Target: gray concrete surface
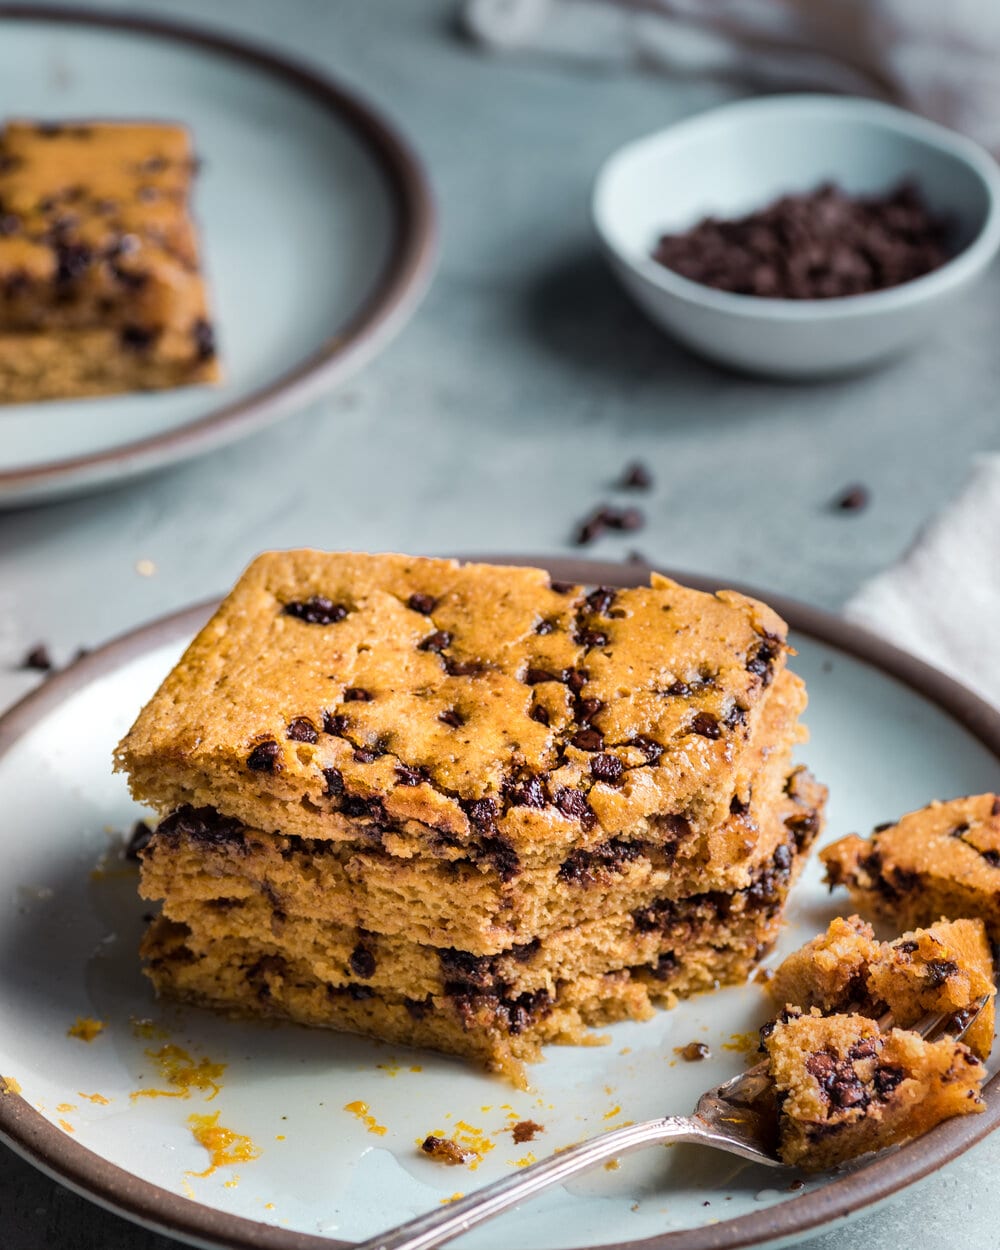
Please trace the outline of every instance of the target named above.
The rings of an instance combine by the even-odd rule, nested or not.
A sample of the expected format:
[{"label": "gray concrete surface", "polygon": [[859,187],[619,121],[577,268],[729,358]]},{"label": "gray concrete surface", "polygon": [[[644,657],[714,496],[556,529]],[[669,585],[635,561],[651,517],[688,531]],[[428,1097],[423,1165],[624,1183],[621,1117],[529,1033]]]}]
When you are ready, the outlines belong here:
[{"label": "gray concrete surface", "polygon": [[[128,7],[206,20],[319,62],[401,118],[430,168],[443,216],[442,267],[416,320],[372,367],[318,405],[230,450],[104,495],[0,515],[0,706],[29,689],[38,677],[14,670],[29,645],[45,639],[58,659],[228,586],[256,550],[299,544],[377,549],[569,552],[573,521],[602,498],[624,461],[640,456],[654,467],[658,488],[642,502],[650,521],[642,534],[605,538],[590,550],[612,559],[635,546],[657,562],[757,584],[829,607],[838,607],[860,580],[896,558],[925,518],[957,489],[975,452],[998,447],[997,272],[971,297],[919,354],[871,376],[804,388],[724,375],[694,360],[651,328],[620,294],[597,254],[587,223],[588,190],[597,165],[617,144],[732,94],[717,84],[589,73],[576,66],[483,58],[456,38],[449,0],[282,0],[161,0]],[[987,1142],[859,1225],[809,1243],[817,1250],[982,1250],[1000,1244],[1000,1198],[988,1178],[1000,1168],[1000,1141]],[[69,1194],[0,1147],[0,1248],[11,1250],[166,1250],[175,1243],[143,1232]],[[861,514],[836,514],[828,504],[845,483],[866,482],[873,504]],[[156,564],[153,577],[136,573],[140,559]]]}]

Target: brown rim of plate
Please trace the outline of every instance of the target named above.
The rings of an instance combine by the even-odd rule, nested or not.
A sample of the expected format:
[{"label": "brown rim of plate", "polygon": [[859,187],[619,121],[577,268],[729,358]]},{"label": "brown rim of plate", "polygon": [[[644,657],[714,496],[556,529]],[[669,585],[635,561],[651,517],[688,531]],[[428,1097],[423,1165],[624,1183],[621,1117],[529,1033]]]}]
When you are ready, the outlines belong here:
[{"label": "brown rim of plate", "polygon": [[[0,1138],[46,1174],[104,1207],[164,1233],[201,1244],[236,1250],[332,1250],[352,1244],[279,1228],[222,1212],[179,1196],[112,1165],[59,1130],[18,1095],[0,1093]],[[776,1240],[810,1234],[888,1198],[946,1164],[982,1139],[1000,1123],[1000,1072],[985,1086],[986,1110],[982,1114],[947,1120],[919,1139],[886,1153],[817,1189],[769,1208],[708,1226],[671,1232],[658,1237],[594,1246],[589,1250],[740,1250]],[[824,643],[891,676],[947,713],[1000,760],[1000,714],[956,681],[865,630],[820,609],[715,578],[669,573],[684,584],[710,592],[724,585],[768,602],[797,632]],[[0,756],[69,695],[139,655],[171,641],[189,639],[207,619],[217,600],[172,614],[114,640],[46,681],[0,718]],[[628,587],[646,583],[651,567],[644,564],[611,564],[575,559],[492,555],[473,558],[494,563],[529,564],[545,568],[555,580]]]},{"label": "brown rim of plate", "polygon": [[216,408],[178,428],[113,448],[19,469],[0,471],[0,507],[7,492],[17,504],[22,489],[38,492],[27,496],[26,503],[65,482],[67,489],[84,488],[106,478],[118,480],[185,459],[263,427],[294,410],[303,407],[363,363],[400,328],[426,291],[433,269],[437,244],[437,219],[431,187],[418,157],[381,112],[316,68],[214,30],[165,19],[68,6],[0,3],[0,22],[23,21],[97,27],[140,34],[194,46],[243,63],[291,84],[341,118],[360,138],[384,175],[395,210],[395,236],[392,253],[373,291],[345,325],[312,354],[272,382],[231,403]]}]

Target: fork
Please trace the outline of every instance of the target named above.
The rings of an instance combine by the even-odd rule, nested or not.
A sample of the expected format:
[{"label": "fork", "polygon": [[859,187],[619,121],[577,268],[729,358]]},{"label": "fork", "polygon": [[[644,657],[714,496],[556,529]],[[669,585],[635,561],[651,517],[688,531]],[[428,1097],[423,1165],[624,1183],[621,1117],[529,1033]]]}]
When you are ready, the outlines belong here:
[{"label": "fork", "polygon": [[[767,1167],[786,1167],[777,1156],[777,1125],[767,1061],[762,1061],[743,1073],[702,1094],[691,1116],[665,1116],[612,1130],[568,1148],[452,1202],[447,1206],[416,1218],[355,1246],[351,1250],[428,1250],[462,1234],[536,1194],[602,1162],[650,1145],[685,1142],[714,1147]],[[960,1012],[927,1014],[911,1028],[929,1041],[947,1036],[960,1041],[991,996],[985,994]],[[877,1021],[883,1031],[893,1024],[888,1014]]]}]

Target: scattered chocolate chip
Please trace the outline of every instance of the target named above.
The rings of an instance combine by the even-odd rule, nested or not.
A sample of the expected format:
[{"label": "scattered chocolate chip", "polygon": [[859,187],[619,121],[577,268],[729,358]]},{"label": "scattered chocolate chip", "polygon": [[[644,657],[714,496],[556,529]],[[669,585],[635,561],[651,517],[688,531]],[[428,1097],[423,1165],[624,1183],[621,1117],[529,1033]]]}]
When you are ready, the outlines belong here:
[{"label": "scattered chocolate chip", "polygon": [[720,738],[722,734],[722,729],[717,719],[713,714],[706,711],[696,713],[690,724],[690,732],[715,740]]},{"label": "scattered chocolate chip", "polygon": [[288,724],[287,731],[287,739],[295,741],[310,744],[316,743],[318,739],[318,733],[312,721],[305,717],[297,717]]},{"label": "scattered chocolate chip", "polygon": [[832,507],[836,510],[850,512],[857,512],[866,508],[870,501],[870,492],[864,485],[856,484],[847,488],[834,499]]},{"label": "scattered chocolate chip", "polygon": [[653,477],[651,471],[643,462],[635,461],[628,465],[623,472],[618,484],[623,489],[649,490],[653,484]]},{"label": "scattered chocolate chip", "polygon": [[606,525],[610,528],[627,532],[631,532],[641,529],[645,524],[645,516],[639,508],[630,507],[617,511],[609,509],[605,519]]},{"label": "scattered chocolate chip", "polygon": [[599,731],[591,727],[586,727],[577,731],[570,740],[571,744],[579,750],[589,752],[597,752],[603,750],[603,736]]},{"label": "scattered chocolate chip", "polygon": [[364,944],[358,944],[351,953],[349,960],[351,970],[358,976],[364,979],[369,979],[374,975],[377,966],[375,957],[371,950]]},{"label": "scattered chocolate chip", "polygon": [[424,638],[417,646],[417,650],[439,654],[453,643],[453,636],[448,631],[438,630]]},{"label": "scattered chocolate chip", "polygon": [[247,765],[250,770],[258,772],[272,773],[280,769],[281,748],[275,740],[265,740],[253,748],[247,760]]},{"label": "scattered chocolate chip", "polygon": [[38,643],[27,652],[22,661],[20,667],[25,670],[33,670],[43,672],[50,672],[54,666],[47,646],[43,643]]},{"label": "scattered chocolate chip", "polygon": [[349,614],[346,605],[334,603],[324,596],[313,596],[306,600],[287,603],[282,607],[282,614],[312,625],[329,625],[343,620]]},{"label": "scattered chocolate chip", "polygon": [[140,820],[134,824],[124,851],[124,855],[127,860],[138,862],[142,851],[147,847],[153,836],[153,830],[146,822]]},{"label": "scattered chocolate chip", "polygon": [[645,523],[645,517],[639,509],[632,507],[621,509],[611,507],[607,505],[600,505],[579,523],[575,535],[576,545],[587,545],[592,542],[608,529],[631,532],[640,529]]},{"label": "scattered chocolate chip", "polygon": [[365,689],[358,687],[350,687],[345,689],[343,696],[343,702],[368,702],[372,700],[372,696],[370,692]]},{"label": "scattered chocolate chip", "polygon": [[695,1062],[704,1060],[710,1058],[711,1054],[709,1046],[703,1042],[693,1041],[678,1049],[677,1052],[687,1062]]},{"label": "scattered chocolate chip", "polygon": [[620,758],[612,754],[605,753],[595,756],[591,761],[591,774],[598,781],[609,785],[616,786],[620,784],[624,775],[624,766]]},{"label": "scattered chocolate chip", "polygon": [[513,1140],[515,1144],[521,1144],[532,1141],[539,1133],[544,1131],[543,1126],[531,1120],[523,1120],[518,1122],[513,1126],[512,1131]]},{"label": "scattered chocolate chip", "polygon": [[453,728],[458,728],[465,724],[464,716],[455,708],[451,708],[443,711],[438,715],[437,719],[441,722]]},{"label": "scattered chocolate chip", "polygon": [[192,328],[192,335],[195,345],[197,359],[203,363],[214,358],[217,352],[214,328],[210,322],[203,318],[197,318]]},{"label": "scattered chocolate chip", "polygon": [[409,608],[414,611],[426,616],[430,615],[433,611],[437,602],[436,598],[428,594],[422,593],[414,593],[409,596],[408,603]]}]

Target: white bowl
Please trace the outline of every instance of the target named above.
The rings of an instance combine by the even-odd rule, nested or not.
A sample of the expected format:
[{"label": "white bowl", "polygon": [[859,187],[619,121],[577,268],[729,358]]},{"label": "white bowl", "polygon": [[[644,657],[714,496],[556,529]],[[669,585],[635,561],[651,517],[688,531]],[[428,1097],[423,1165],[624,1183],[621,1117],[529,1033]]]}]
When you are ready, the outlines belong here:
[{"label": "white bowl", "polygon": [[[743,370],[787,377],[819,376],[868,367],[911,348],[940,321],[949,304],[983,274],[1000,245],[1000,170],[988,153],[964,137],[887,104],[818,94],[757,98],[720,107],[626,145],[605,163],[596,180],[592,205],[593,221],[612,264],[628,290],[653,320],[703,356]],[[931,209],[954,223],[957,254],[941,268],[894,288],[855,296],[816,300],[774,299],[723,292],[691,281],[652,260],[652,250],[661,234],[682,231],[708,215],[734,218],[764,206],[786,192],[806,192],[829,180],[852,194],[885,192],[905,180],[915,181]]]}]

